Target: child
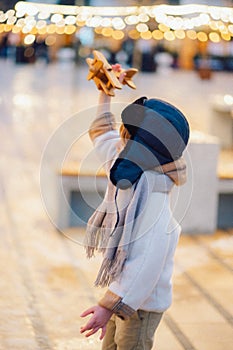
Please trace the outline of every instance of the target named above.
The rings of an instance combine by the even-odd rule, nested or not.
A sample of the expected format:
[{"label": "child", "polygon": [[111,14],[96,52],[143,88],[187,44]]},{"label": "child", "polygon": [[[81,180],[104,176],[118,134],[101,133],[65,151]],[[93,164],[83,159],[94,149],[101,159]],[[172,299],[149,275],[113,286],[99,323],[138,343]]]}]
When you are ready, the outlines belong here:
[{"label": "child", "polygon": [[[122,113],[122,123],[119,136],[114,118],[110,111],[110,97],[100,91],[100,96],[97,117],[92,124],[89,131],[89,135],[109,177],[108,186],[103,202],[89,220],[87,227],[86,244],[87,254],[90,258],[96,249],[104,253],[104,259],[95,283],[97,286],[108,287],[106,292],[98,304],[83,312],[81,318],[93,313],[87,324],[81,328],[81,333],[87,332],[86,336],[94,335],[101,328],[102,350],[129,350],[133,349],[148,350],[152,348],[154,335],[164,311],[171,305],[172,291],[171,279],[173,267],[173,259],[180,232],[180,226],[173,218],[169,202],[169,194],[174,184],[181,185],[186,181],[186,167],[182,154],[188,142],[189,134],[189,125],[183,114],[173,106],[166,102],[160,100],[143,97],[126,107]],[[112,68],[118,70],[119,65]]]}]

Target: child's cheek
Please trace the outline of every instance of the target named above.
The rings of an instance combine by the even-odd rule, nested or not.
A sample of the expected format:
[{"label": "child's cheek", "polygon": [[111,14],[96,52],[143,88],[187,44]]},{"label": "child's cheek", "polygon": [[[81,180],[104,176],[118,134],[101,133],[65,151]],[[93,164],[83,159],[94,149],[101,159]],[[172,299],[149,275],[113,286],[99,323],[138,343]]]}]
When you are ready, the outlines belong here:
[{"label": "child's cheek", "polygon": [[116,144],[116,148],[118,153],[120,153],[124,147],[124,145],[122,141],[123,140],[119,140]]}]

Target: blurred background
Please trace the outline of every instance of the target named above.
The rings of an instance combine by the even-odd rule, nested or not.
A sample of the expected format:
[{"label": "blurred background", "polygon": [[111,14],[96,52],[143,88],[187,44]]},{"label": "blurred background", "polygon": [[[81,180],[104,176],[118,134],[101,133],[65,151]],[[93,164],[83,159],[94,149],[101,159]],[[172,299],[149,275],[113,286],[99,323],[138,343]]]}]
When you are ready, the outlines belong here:
[{"label": "blurred background", "polygon": [[[41,58],[48,63],[68,57],[78,63],[82,63],[85,58],[90,55],[93,49],[103,49],[111,63],[118,61],[130,65],[135,65],[143,71],[155,71],[160,60],[166,57],[167,63],[174,68],[191,69],[196,69],[208,66],[212,71],[232,71],[232,24],[226,13],[225,18],[213,9],[211,14],[198,12],[197,16],[192,13],[189,17],[184,14],[182,19],[178,11],[175,17],[164,14],[156,14],[156,10],[151,9],[151,14],[144,9],[138,16],[134,14],[127,16],[126,6],[149,6],[162,4],[179,5],[185,5],[194,3],[187,0],[175,1],[110,1],[90,1],[47,1],[43,3],[84,6],[123,6],[121,18],[115,9],[110,16],[95,14],[87,11],[74,16],[68,7],[57,16],[50,12],[49,7],[43,7],[40,13],[31,7],[25,19],[24,15],[28,7],[20,2],[16,7],[16,12],[12,12],[17,1],[0,1],[0,8],[6,13],[1,15],[0,57],[10,58],[17,63],[32,63]],[[221,6],[232,6],[232,0],[200,1],[197,3]]]},{"label": "blurred background", "polygon": [[112,99],[112,109],[119,123],[121,110],[130,102],[141,96],[156,97],[169,101],[182,110],[190,123],[191,131],[190,143],[185,154],[188,168],[188,183],[172,193],[172,204],[176,218],[181,224],[183,232],[176,256],[174,276],[174,302],[158,331],[157,344],[160,350],[229,350],[232,344],[233,234],[233,0],[115,1],[73,1],[0,1],[0,191],[0,214],[1,296],[0,349],[27,350],[38,349],[55,350],[100,349],[100,343],[97,337],[87,340],[79,334],[79,328],[83,323],[79,316],[82,310],[97,301],[103,292],[92,287],[101,257],[87,262],[82,245],[87,220],[102,198],[106,184],[106,179],[95,156],[87,134],[88,128],[96,113],[98,92],[93,81],[87,81],[88,67],[85,59],[91,56],[94,49],[102,52],[111,64],[119,62],[123,68],[136,67],[138,72],[133,79],[137,87],[135,91],[124,85]]}]

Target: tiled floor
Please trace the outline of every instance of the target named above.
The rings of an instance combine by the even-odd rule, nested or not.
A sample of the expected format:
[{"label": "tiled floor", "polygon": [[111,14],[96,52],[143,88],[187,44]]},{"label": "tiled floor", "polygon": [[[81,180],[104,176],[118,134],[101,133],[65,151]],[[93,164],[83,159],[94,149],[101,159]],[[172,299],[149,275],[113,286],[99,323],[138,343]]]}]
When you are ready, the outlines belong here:
[{"label": "tiled floor", "polygon": [[[100,343],[97,337],[87,340],[79,334],[79,329],[83,322],[79,316],[82,310],[96,302],[102,291],[91,286],[101,257],[91,261],[86,260],[81,243],[84,232],[82,229],[71,229],[59,234],[50,221],[41,200],[39,175],[42,153],[48,139],[58,126],[70,116],[79,110],[91,106],[96,94],[94,86],[84,80],[87,71],[60,65],[45,67],[41,65],[16,67],[10,63],[0,62],[1,75],[0,122],[1,137],[0,170],[0,225],[1,229],[0,252],[1,259],[0,270],[1,293],[0,298],[0,350],[53,350],[100,349]],[[156,342],[158,350],[230,350],[233,342],[233,305],[232,301],[233,279],[233,231],[223,231],[218,231],[214,235],[182,236],[176,255],[174,278],[174,297],[173,304],[159,327]],[[155,75],[146,75],[138,79],[139,93],[145,82],[147,92],[160,81],[159,95],[166,93],[180,102],[184,101],[185,81],[189,78],[191,83],[198,85],[198,81],[194,73],[176,72],[172,76],[175,82],[180,78],[180,89],[175,91],[173,96],[171,82],[167,84]],[[219,91],[227,93],[233,81],[225,74],[216,77],[216,84],[210,85],[206,81],[201,88],[211,93]],[[202,116],[192,118],[192,125],[202,125],[205,129],[206,122]],[[200,108],[204,106],[203,101],[197,107],[194,96],[193,106]],[[187,101],[183,108],[192,110]],[[50,154],[51,166],[56,155]],[[127,100],[121,91],[119,99]],[[129,92],[132,99],[136,96],[136,92]],[[86,150],[80,149],[80,153]]]}]

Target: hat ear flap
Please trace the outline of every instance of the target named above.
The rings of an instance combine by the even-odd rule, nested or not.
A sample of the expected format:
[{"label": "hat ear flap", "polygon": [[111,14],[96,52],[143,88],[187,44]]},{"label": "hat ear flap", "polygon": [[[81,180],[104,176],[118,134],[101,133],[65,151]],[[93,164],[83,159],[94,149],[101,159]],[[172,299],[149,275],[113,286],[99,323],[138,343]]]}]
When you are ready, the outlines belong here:
[{"label": "hat ear flap", "polygon": [[136,164],[128,159],[121,158],[117,158],[117,159],[112,167],[110,171],[110,179],[111,181],[116,187],[124,190],[132,186],[140,177],[143,172],[141,168]]},{"label": "hat ear flap", "polygon": [[138,161],[138,155],[140,151],[137,146],[142,146],[133,140],[133,139],[129,139],[125,147],[119,155],[115,162],[110,170],[110,179],[113,184],[117,187],[121,189],[126,189],[132,186],[140,177],[143,172],[143,169]]}]

